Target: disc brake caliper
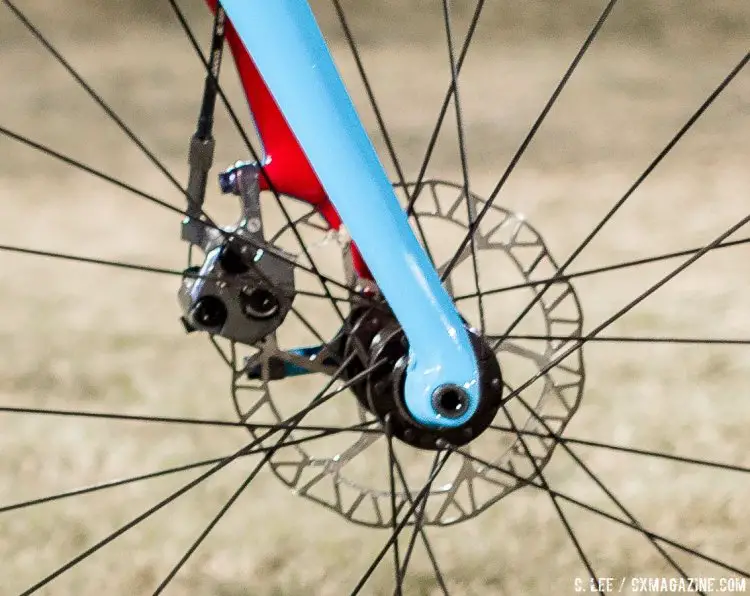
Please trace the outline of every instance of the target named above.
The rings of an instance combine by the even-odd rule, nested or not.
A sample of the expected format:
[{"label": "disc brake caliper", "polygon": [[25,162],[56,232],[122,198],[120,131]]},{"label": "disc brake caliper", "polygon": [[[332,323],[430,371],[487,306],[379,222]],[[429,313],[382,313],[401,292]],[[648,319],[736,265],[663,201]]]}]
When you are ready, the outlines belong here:
[{"label": "disc brake caliper", "polygon": [[199,246],[205,254],[203,265],[186,270],[178,296],[184,313],[183,321],[189,331],[200,330],[246,344],[253,344],[275,331],[281,324],[291,308],[295,293],[293,257],[265,241],[263,236],[257,166],[250,163],[239,162],[219,176],[222,192],[240,195],[242,216],[236,225],[220,229],[205,228],[205,233]]}]

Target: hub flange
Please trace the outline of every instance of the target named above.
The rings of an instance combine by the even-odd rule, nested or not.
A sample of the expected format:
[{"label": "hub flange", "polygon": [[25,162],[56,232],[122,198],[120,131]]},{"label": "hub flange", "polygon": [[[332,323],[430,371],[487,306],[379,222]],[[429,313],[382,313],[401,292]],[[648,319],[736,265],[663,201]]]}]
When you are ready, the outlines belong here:
[{"label": "hub flange", "polygon": [[[368,368],[380,363],[367,378],[356,384],[352,388],[361,405],[383,421],[388,418],[391,431],[395,437],[412,446],[422,449],[438,450],[443,440],[454,446],[465,445],[485,431],[492,421],[501,405],[503,384],[500,367],[495,355],[485,340],[472,328],[466,327],[479,364],[480,405],[475,414],[465,423],[458,427],[444,429],[424,426],[415,421],[406,408],[404,401],[404,381],[408,360],[408,343],[403,331],[391,312],[385,308],[380,309],[370,308],[354,314],[352,332],[345,346],[345,356],[357,353],[346,373],[350,378]],[[466,408],[466,398],[462,388],[446,384],[433,394],[433,406],[438,416],[447,418],[460,416]]]}]

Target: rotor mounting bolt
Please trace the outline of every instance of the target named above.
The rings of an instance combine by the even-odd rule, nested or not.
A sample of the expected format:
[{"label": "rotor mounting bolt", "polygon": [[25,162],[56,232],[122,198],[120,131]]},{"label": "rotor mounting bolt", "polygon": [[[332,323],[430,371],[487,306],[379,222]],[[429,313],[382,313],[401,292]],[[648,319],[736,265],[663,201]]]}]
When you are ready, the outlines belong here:
[{"label": "rotor mounting bolt", "polygon": [[249,232],[253,233],[257,233],[261,228],[261,221],[257,218],[249,218],[246,224],[246,228]]}]

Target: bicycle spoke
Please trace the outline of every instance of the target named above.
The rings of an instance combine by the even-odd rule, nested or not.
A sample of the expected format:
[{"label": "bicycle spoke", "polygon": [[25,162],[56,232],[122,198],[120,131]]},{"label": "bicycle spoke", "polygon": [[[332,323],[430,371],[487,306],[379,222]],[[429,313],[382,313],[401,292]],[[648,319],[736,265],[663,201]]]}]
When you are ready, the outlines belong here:
[{"label": "bicycle spoke", "polygon": [[[195,272],[188,270],[183,271],[174,269],[163,268],[119,261],[95,258],[52,251],[37,250],[18,246],[0,244],[0,251],[62,260],[86,264],[91,264],[158,274],[184,277],[196,279],[214,279],[209,275],[201,275]],[[294,293],[305,296],[326,299],[325,295],[310,291],[296,289]],[[336,301],[351,303],[351,298],[337,298]]]},{"label": "bicycle spoke", "polygon": [[[589,447],[594,447],[619,452],[656,458],[683,463],[745,473],[750,473],[750,467],[688,457],[661,452],[594,441],[562,436],[551,431],[546,433],[522,429],[517,431],[524,435],[536,437],[542,439],[552,439],[561,443],[572,444]],[[514,432],[511,428],[501,425],[492,424],[490,428],[502,432]]]},{"label": "bicycle spoke", "polygon": [[258,474],[269,461],[279,448],[284,446],[283,441],[293,432],[294,426],[286,429],[275,445],[267,450],[263,457],[240,486],[233,494],[190,547],[157,588],[154,593],[154,596],[160,595],[204,540],[239,497],[257,476]]},{"label": "bicycle spoke", "polygon": [[[64,260],[81,263],[133,270],[150,273],[166,275],[181,276],[185,275],[191,278],[190,274],[179,270],[151,266],[119,261],[94,258],[51,251],[39,250],[10,245],[0,244],[0,251]],[[195,275],[191,277],[207,277]]]},{"label": "bicycle spoke", "polygon": [[[158,159],[100,96],[82,77],[48,40],[34,24],[30,22],[11,0],[2,0],[15,15],[48,51],[126,135],[169,180],[184,197],[189,198],[187,192],[177,180]],[[188,216],[186,212],[134,189],[128,185],[62,155],[52,150],[1,127],[0,132],[36,148],[69,164],[78,167],[138,194],[184,216]],[[278,203],[307,257],[311,264],[310,272],[317,276],[328,298],[336,311],[341,315],[337,303],[333,298],[323,280],[333,283],[350,291],[348,287],[322,275],[309,254],[285,207],[281,203],[278,193],[274,191]],[[233,119],[255,159],[260,163],[257,152],[254,150],[235,115]],[[201,213],[206,219],[205,224],[223,232],[201,208]],[[210,71],[209,66],[196,43],[195,47],[206,67]],[[234,114],[222,91],[219,91],[230,112]],[[192,41],[196,41],[188,26],[186,32]],[[255,246],[250,239],[242,238],[242,242]],[[291,261],[294,265],[303,269],[308,269]]]},{"label": "bicycle spoke", "polygon": [[[406,577],[407,570],[416,542],[417,536],[420,536],[435,573],[435,578],[442,591],[445,596],[449,594],[441,571],[435,555],[424,528],[424,517],[427,504],[427,499],[423,499],[417,508],[415,514],[415,524],[403,559],[403,563],[401,569],[401,578]],[[410,505],[414,505],[415,501],[412,497],[410,489],[407,482],[400,462],[396,460],[396,468],[407,499]],[[439,462],[440,452],[437,451],[433,459],[430,474],[433,473]],[[432,483],[430,483],[427,490],[428,494],[431,489]]]},{"label": "bicycle spoke", "polygon": [[[532,465],[534,469],[534,476],[538,478],[541,484],[541,488],[549,495],[555,510],[583,565],[585,566],[591,580],[596,583],[596,579],[599,577],[585,553],[574,531],[557,500],[557,497],[553,494],[541,469],[536,459],[532,454],[523,436],[518,432],[518,428],[506,406],[504,403],[502,407],[505,415],[509,422],[514,433],[521,444],[528,460]],[[604,596],[603,590],[598,589],[599,595]]]},{"label": "bicycle spoke", "polygon": [[[715,247],[750,221],[750,215],[744,218],[710,243],[706,245],[700,250],[650,287],[639,296],[627,304],[578,341],[572,346],[554,358],[546,365],[528,380],[504,398],[505,403],[527,388],[577,350],[581,349],[584,344],[629,312],[648,297],[665,285]],[[493,348],[494,352],[503,340],[494,344]]]},{"label": "bicycle spoke", "polygon": [[[612,218],[661,162],[699,119],[722,92],[747,64],[750,59],[749,51],[730,72],[659,153],[625,193],[605,215],[560,267],[559,273],[563,273],[567,268],[591,242],[599,232]],[[542,289],[515,319],[505,332],[510,334],[520,322],[539,301],[553,283],[547,283]]]},{"label": "bicycle spoke", "polygon": [[[48,503],[71,497],[94,493],[108,489],[162,477],[181,472],[217,464],[230,456],[225,456],[218,458],[208,459],[193,463],[164,469],[153,472],[66,491],[52,495],[45,496],[0,507],[0,514],[11,511]],[[328,431],[321,431],[314,435],[286,441],[281,446],[265,447],[256,447],[248,450],[242,457],[262,454],[274,449],[299,445],[337,434],[340,430],[332,430]],[[305,430],[301,427],[294,430]]]},{"label": "bicycle spoke", "polygon": [[571,77],[611,13],[618,0],[609,0],[602,13],[571,63],[535,122],[532,126],[497,184],[477,217],[473,225],[469,226],[469,231],[443,273],[442,278],[446,278],[455,266],[461,254],[466,247],[470,237],[472,237],[485,215],[493,205],[496,198],[527,149]]},{"label": "bicycle spoke", "polygon": [[[565,442],[561,441],[559,435],[553,431],[544,419],[536,413],[532,407],[519,395],[517,398],[528,412],[539,422],[543,425],[546,431],[551,434],[555,443],[560,445],[585,473],[607,496],[614,505],[636,526],[642,528],[643,526],[611,491],[578,456]],[[644,532],[644,537],[648,540],[657,551],[668,563],[683,579],[688,580],[688,576],[684,570],[664,549],[653,537]],[[520,440],[521,436],[515,426],[513,430]],[[697,592],[704,595],[703,592]]]},{"label": "bicycle spoke", "polygon": [[[635,260],[602,267],[569,273],[537,280],[530,280],[522,283],[489,290],[482,290],[482,296],[488,296],[525,288],[530,288],[556,282],[558,283],[592,275],[636,267],[692,255],[698,252],[703,247],[698,247]],[[743,239],[723,242],[711,249],[713,251],[732,246],[741,246],[750,243],[750,238],[741,238]],[[477,293],[470,293],[452,297],[455,302],[479,297]]]},{"label": "bicycle spoke", "polygon": [[6,6],[13,12],[16,17],[80,86],[90,97],[139,149],[158,170],[162,173],[181,194],[186,195],[186,191],[179,182],[164,165],[132,130],[112,109],[104,100],[85,80],[78,72],[59,52],[49,41],[34,24],[30,22],[23,12],[18,8],[12,0],[3,0]]},{"label": "bicycle spoke", "polygon": [[407,510],[402,519],[397,525],[395,531],[375,558],[370,566],[351,593],[351,596],[354,596],[359,593],[377,566],[397,539],[399,534],[407,524],[410,517],[414,513],[421,502],[429,497],[429,491],[430,487],[452,453],[448,450],[443,456],[435,469],[430,475],[427,481],[423,487],[419,492],[411,505]]},{"label": "bicycle spoke", "polygon": [[268,461],[275,450],[272,448],[264,457],[260,463],[255,467],[248,477],[233,494],[190,547],[157,588],[154,592],[154,596],[161,594],[171,581],[213,529],[224,515],[249,485]]},{"label": "bicycle spoke", "polygon": [[359,76],[364,88],[386,146],[391,161],[397,176],[399,183],[403,186],[407,185],[405,179],[401,165],[396,153],[392,138],[385,123],[382,113],[377,101],[368,76],[364,67],[363,61],[342,6],[340,0],[331,0],[343,33],[355,63]]},{"label": "bicycle spoke", "polygon": [[[265,424],[194,418],[155,416],[102,412],[59,410],[54,409],[4,406],[0,406],[0,413],[11,414],[24,414],[62,416],[67,417],[126,421],[142,423],[162,423],[180,425],[190,425],[220,427],[232,427],[257,430],[276,429],[283,430],[287,427],[282,424]],[[348,427],[311,426],[307,425],[294,426],[296,430],[311,431],[332,431],[337,432],[344,431],[382,434],[380,430],[365,428],[376,423],[372,421]]]},{"label": "bicycle spoke", "polygon": [[[471,198],[468,160],[461,105],[456,60],[453,39],[449,0],[442,0],[443,14],[447,44],[449,64],[451,76],[451,87],[453,91],[453,100],[457,130],[457,138],[463,181],[463,191],[466,203],[468,225],[471,227],[477,216]],[[478,295],[480,333],[484,333],[485,327],[485,315],[480,286],[475,237],[472,233],[469,244],[472,263],[474,286]]]},{"label": "bicycle spoke", "polygon": [[[624,343],[644,343],[667,344],[700,345],[750,345],[750,339],[716,338],[678,337],[632,336],[605,336],[594,336],[586,341],[597,342]],[[489,341],[521,340],[554,341],[562,342],[583,340],[586,336],[574,335],[566,336],[544,335],[521,335],[493,336],[486,336]]]},{"label": "bicycle spoke", "polygon": [[26,596],[33,593],[96,552],[164,507],[172,502],[243,455],[245,451],[250,449],[259,443],[260,439],[256,439],[232,455],[220,461],[209,470],[198,477],[129,522],[116,530],[47,576],[24,592],[21,596]]},{"label": "bicycle spoke", "polygon": [[[391,415],[387,414],[385,420],[385,432],[387,440],[388,460],[390,492],[391,518],[391,527],[392,535],[396,535],[397,517],[396,492],[395,474],[396,460],[394,452],[393,441]],[[396,596],[402,596],[403,580],[401,569],[398,538],[393,543],[394,562],[395,584]]]},{"label": "bicycle spoke", "polygon": [[[435,125],[432,132],[425,155],[422,161],[413,190],[412,195],[409,199],[406,211],[408,217],[414,215],[414,206],[422,190],[425,175],[433,154],[443,122],[445,118],[455,91],[455,87],[452,80],[450,85],[446,93]],[[456,62],[455,70],[457,77],[461,70],[475,33],[483,8],[485,4],[485,0],[478,0],[460,53]]]},{"label": "bicycle spoke", "polygon": [[75,168],[83,171],[131,193],[183,216],[187,214],[183,210],[146,192],[136,188],[129,184],[57,151],[43,144],[37,142],[24,135],[20,134],[0,125],[0,134],[43,153]]},{"label": "bicycle spoke", "polygon": [[[270,429],[230,456],[223,459],[201,475],[160,501],[155,505],[126,524],[122,526],[47,576],[23,593],[22,596],[31,594],[46,585],[60,575],[87,558],[114,540],[204,481],[240,457],[273,434],[278,433],[279,429]],[[313,398],[312,403],[285,421],[286,425],[298,422],[314,409],[319,407],[346,389],[358,380],[382,365],[383,361],[378,362],[361,373],[348,381],[342,386],[330,393],[325,394],[345,369],[351,358],[339,368],[336,375],[331,378],[320,392]]]},{"label": "bicycle spoke", "polygon": [[[26,145],[60,161],[105,181],[183,217],[188,217],[187,212],[120,180],[59,152],[51,148],[12,131],[0,125],[0,134]],[[98,264],[107,265],[108,261],[58,254],[48,254],[44,251],[38,251],[24,248],[5,245],[0,250],[31,254]],[[316,275],[315,271],[283,255],[279,254],[277,258],[303,271]],[[346,291],[350,296],[353,292],[349,286],[326,276],[322,276],[326,282]],[[255,248],[263,248],[257,242],[244,237],[237,239]],[[299,290],[296,293],[329,299],[328,295]],[[218,226],[210,221],[203,223],[213,229],[226,233]],[[340,298],[333,298],[338,301],[349,300]],[[362,301],[367,303],[367,298],[361,297]],[[190,276],[190,272],[184,274]]]},{"label": "bicycle spoke", "polygon": [[642,528],[596,507],[579,500],[573,497],[550,488],[546,489],[536,482],[529,482],[521,476],[491,463],[460,448],[454,448],[455,452],[481,465],[508,476],[535,488],[549,493],[564,501],[628,528],[632,529],[641,534],[645,534],[665,544],[672,546],[681,551],[729,571],[745,577],[750,577],[749,573],[720,560],[705,554],[650,530]]},{"label": "bicycle spoke", "polygon": [[[634,267],[691,255],[700,251],[702,247],[689,249],[636,260],[629,261],[573,273],[566,273],[539,280],[532,280],[517,284],[482,291],[482,295],[487,296],[518,289],[533,287],[550,283],[566,282],[573,279]],[[750,237],[736,240],[723,242],[712,248],[712,251],[735,246],[750,244]],[[455,302],[478,297],[478,293],[469,293],[456,296],[453,298]]]}]

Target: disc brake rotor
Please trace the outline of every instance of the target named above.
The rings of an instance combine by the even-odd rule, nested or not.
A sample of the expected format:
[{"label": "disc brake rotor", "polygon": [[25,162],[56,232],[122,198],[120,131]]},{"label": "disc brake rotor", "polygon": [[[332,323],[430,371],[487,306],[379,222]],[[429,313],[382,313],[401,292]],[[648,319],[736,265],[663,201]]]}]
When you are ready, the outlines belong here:
[{"label": "disc brake rotor", "polygon": [[[429,498],[420,514],[423,524],[447,525],[470,519],[533,478],[548,464],[556,443],[549,433],[561,433],[579,406],[584,383],[583,350],[578,350],[546,370],[573,338],[582,336],[582,311],[576,292],[567,278],[556,279],[539,298],[546,283],[560,271],[539,233],[521,216],[493,204],[473,237],[481,295],[476,290],[471,247],[465,249],[444,283],[465,320],[477,330],[484,324],[484,337],[500,364],[507,404],[498,411],[491,427],[454,453],[429,488]],[[376,417],[347,389],[301,422],[341,428],[364,423],[367,430],[341,433],[284,447],[270,457],[269,464],[276,476],[296,493],[329,508],[350,521],[374,527],[390,527],[391,492],[388,481],[387,440]],[[340,333],[305,361],[316,373],[276,380],[272,365],[281,361],[299,363],[299,354],[283,350],[271,337],[245,361],[238,357],[242,347],[233,342],[223,356],[233,367],[232,396],[241,420],[277,425],[302,408],[328,383],[341,352]],[[423,182],[416,217],[438,271],[442,273],[469,225],[465,192],[459,185],[440,181]],[[396,502],[403,510],[414,501],[436,461],[435,454],[395,440],[393,447],[401,467],[396,482]],[[297,221],[323,244],[326,236],[323,227],[312,223],[312,216]],[[313,320],[320,317],[315,304],[301,303],[298,296],[295,303],[301,315]],[[467,198],[472,213],[480,212],[486,201],[473,194]],[[292,233],[290,226],[282,225],[270,241],[281,242]],[[312,431],[292,431],[285,441],[304,440]],[[414,192],[414,185],[395,187],[404,200]],[[516,388],[535,376],[540,377],[513,398]],[[516,326],[513,320],[534,300],[535,304]],[[472,454],[495,467],[478,464],[464,454]],[[258,378],[248,379],[247,371],[254,366]],[[344,380],[333,383],[328,392],[343,384]],[[523,432],[524,446],[514,428]],[[255,437],[263,431],[250,429]]]}]

